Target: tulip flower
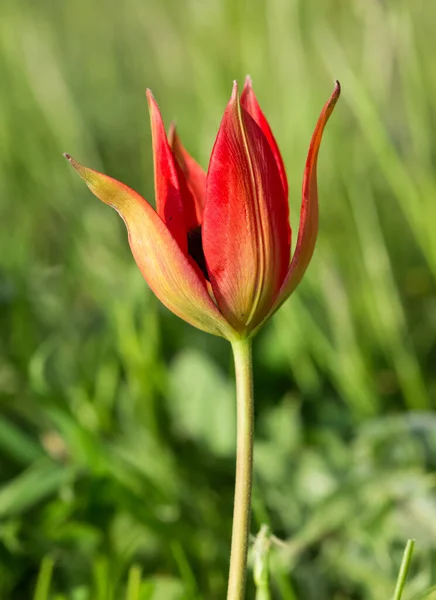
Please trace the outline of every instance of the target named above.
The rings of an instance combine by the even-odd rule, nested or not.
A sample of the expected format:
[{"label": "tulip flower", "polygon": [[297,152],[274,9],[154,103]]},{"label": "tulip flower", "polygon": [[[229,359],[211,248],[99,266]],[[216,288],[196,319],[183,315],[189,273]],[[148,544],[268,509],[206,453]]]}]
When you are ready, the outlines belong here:
[{"label": "tulip flower", "polygon": [[156,210],[135,191],[114,179],[83,166],[69,156],[65,155],[93,193],[101,200],[116,209],[125,222],[132,253],[147,283],[164,305],[187,322],[207,332],[226,338],[231,342],[234,356],[237,391],[237,444],[235,496],[229,580],[227,600],[243,600],[250,519],[253,447],[253,397],[251,339],[296,288],[308,267],[316,243],[318,223],[317,159],[324,128],[340,95],[340,85],[336,81],[334,91],[322,110],[311,139],[304,173],[299,228],[295,249],[291,257],[291,230],[289,221],[288,186],[284,164],[274,136],[253,92],[251,81],[248,77],[240,97],[235,83],[214,144],[207,174],[187,152],[173,126],[167,136],[159,109],[151,93],[147,91],[152,133]]},{"label": "tulip flower", "polygon": [[160,112],[151,92],[147,91],[153,141],[156,211],[136,192],[116,180],[81,165],[70,156],[65,155],[93,193],[101,200],[115,208],[126,223],[132,253],[145,279],[158,298],[177,315],[202,330],[234,340],[253,335],[289,296],[300,282],[314,251],[318,225],[318,202],[316,173],[318,153],[324,128],[339,96],[340,88],[338,82],[331,97],[321,112],[310,145],[304,174],[299,232],[295,250],[291,260],[291,232],[289,217],[287,179],[283,161],[275,139],[253,91],[251,81],[248,77],[240,97],[236,82],[229,102],[225,110],[213,149],[207,174],[184,148],[173,127],[167,137]]}]

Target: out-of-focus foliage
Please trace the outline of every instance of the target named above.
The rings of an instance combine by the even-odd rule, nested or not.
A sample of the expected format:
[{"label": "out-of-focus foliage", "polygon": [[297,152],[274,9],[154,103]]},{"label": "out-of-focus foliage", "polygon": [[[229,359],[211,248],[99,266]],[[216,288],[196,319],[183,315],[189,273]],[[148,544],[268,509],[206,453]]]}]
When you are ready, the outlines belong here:
[{"label": "out-of-focus foliage", "polygon": [[[260,101],[276,133],[288,171],[293,232],[296,240],[301,180],[308,143],[320,108],[331,92],[333,78],[340,79],[344,91],[321,148],[319,178],[321,217],[319,245],[304,283],[255,341],[256,433],[253,535],[265,522],[285,544],[271,548],[272,597],[287,600],[372,600],[391,597],[406,538],[416,537],[416,549],[405,600],[434,584],[436,540],[436,417],[433,412],[436,394],[436,72],[434,67],[436,3],[426,0],[363,0],[308,2],[301,0],[196,0],[67,2],[2,0],[0,7],[0,595],[3,600],[32,598],[42,558],[46,556],[37,589],[42,600],[117,600],[125,597],[127,584],[132,600],[219,600],[225,595],[230,535],[234,471],[234,393],[230,350],[226,343],[190,328],[163,308],[147,288],[129,253],[125,231],[117,215],[90,194],[61,156],[65,150],[88,165],[124,181],[153,201],[151,144],[144,90],[150,86],[159,102],[167,125],[174,118],[186,145],[205,167],[233,79],[251,74]],[[51,593],[43,588],[51,577]]]}]

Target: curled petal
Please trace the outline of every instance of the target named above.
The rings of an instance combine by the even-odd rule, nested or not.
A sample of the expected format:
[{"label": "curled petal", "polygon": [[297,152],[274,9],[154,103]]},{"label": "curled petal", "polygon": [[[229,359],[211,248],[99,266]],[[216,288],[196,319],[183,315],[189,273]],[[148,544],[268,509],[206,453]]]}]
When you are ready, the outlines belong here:
[{"label": "curled petal", "polygon": [[288,197],[288,185],[286,172],[281,154],[268,122],[261,109],[253,90],[251,77],[247,75],[241,97],[241,105],[250,115],[259,126],[263,132],[269,143],[278,167],[286,198]]},{"label": "curled petal", "polygon": [[178,164],[184,176],[190,194],[188,206],[185,202],[185,218],[188,231],[195,229],[202,225],[203,217],[206,183],[206,173],[202,168],[191,156],[184,147],[176,131],[175,125],[171,124],[168,135],[169,143]]},{"label": "curled petal", "polygon": [[286,277],[275,305],[274,312],[284,302],[295,289],[301,280],[310,262],[315,246],[318,229],[318,201],[317,178],[317,162],[319,150],[324,129],[329,118],[333,111],[341,91],[340,84],[336,80],[334,90],[330,98],[324,106],[318,120],[311,140],[304,173],[302,191],[302,200],[298,238],[294,254]]},{"label": "curled petal", "polygon": [[94,194],[101,200],[116,209],[125,222],[128,231],[129,243],[134,257],[143,275],[151,289],[167,308],[186,321],[204,331],[232,339],[234,333],[225,320],[211,299],[207,291],[204,279],[201,279],[201,273],[193,268],[188,257],[184,254],[167,226],[145,199],[125,185],[105,175],[84,167],[68,155],[65,155],[72,165]]},{"label": "curled petal", "polygon": [[156,210],[185,254],[187,253],[187,227],[185,222],[183,193],[177,171],[175,160],[167,139],[166,133],[159,108],[150,90],[146,92],[149,108],[151,125],[154,161],[154,168],[156,203]]},{"label": "curled petal", "polygon": [[290,231],[287,219],[287,203],[276,162],[265,135],[245,109],[241,108],[235,82],[231,99],[225,111],[212,153],[207,177],[206,198],[203,227],[203,247],[213,292],[220,308],[227,320],[240,332],[249,333],[270,310],[285,276],[289,264],[290,248]]}]

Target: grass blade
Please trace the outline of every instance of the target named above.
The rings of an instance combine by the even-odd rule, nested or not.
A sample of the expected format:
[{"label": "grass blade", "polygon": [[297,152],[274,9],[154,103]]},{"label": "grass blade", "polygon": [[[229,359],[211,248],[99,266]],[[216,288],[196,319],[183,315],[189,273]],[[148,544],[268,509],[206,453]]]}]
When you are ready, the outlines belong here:
[{"label": "grass blade", "polygon": [[415,542],[414,540],[409,539],[406,545],[400,569],[398,576],[394,594],[394,600],[401,600],[401,598],[405,584],[414,548]]},{"label": "grass blade", "polygon": [[49,596],[50,588],[54,564],[54,561],[51,557],[47,556],[42,561],[38,576],[34,597],[34,600],[48,600]]},{"label": "grass blade", "polygon": [[133,565],[129,570],[127,587],[126,600],[140,600],[141,572],[141,568],[137,565]]}]

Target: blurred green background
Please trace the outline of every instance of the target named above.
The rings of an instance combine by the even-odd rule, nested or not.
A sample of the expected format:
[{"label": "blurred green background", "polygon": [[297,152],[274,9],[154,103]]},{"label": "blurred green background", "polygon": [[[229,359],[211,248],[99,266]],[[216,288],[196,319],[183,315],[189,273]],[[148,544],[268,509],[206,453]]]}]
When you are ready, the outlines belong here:
[{"label": "blurred green background", "polygon": [[[129,566],[136,564],[142,569],[141,600],[221,599],[225,597],[233,497],[235,438],[233,370],[229,344],[193,329],[163,308],[148,289],[130,255],[123,224],[114,212],[96,200],[61,156],[63,152],[132,186],[153,203],[153,170],[145,88],[152,88],[167,125],[174,119],[187,148],[205,167],[233,81],[251,73],[257,94],[282,150],[290,183],[291,216],[296,240],[302,175],[311,132],[337,77],[344,91],[326,131],[319,164],[321,225],[316,254],[303,284],[258,337],[255,344],[256,433],[253,535],[266,522],[285,545],[273,545],[271,557],[272,597],[285,600],[370,599],[390,598],[406,538],[418,540],[405,600],[436,582],[436,419],[433,413],[436,396],[436,70],[436,3],[426,0],[275,0],[53,1],[1,0],[0,17],[0,599],[30,600],[42,559],[47,574],[54,559],[50,596],[40,589],[40,599],[123,600]],[[250,571],[247,598],[255,597]]]}]

